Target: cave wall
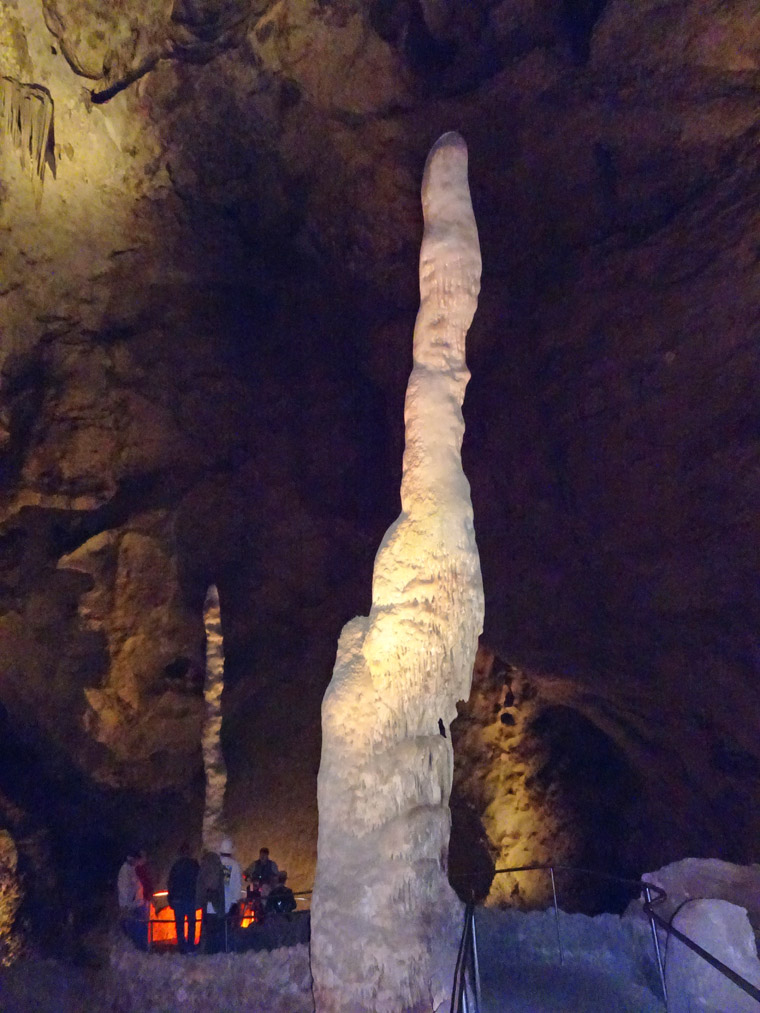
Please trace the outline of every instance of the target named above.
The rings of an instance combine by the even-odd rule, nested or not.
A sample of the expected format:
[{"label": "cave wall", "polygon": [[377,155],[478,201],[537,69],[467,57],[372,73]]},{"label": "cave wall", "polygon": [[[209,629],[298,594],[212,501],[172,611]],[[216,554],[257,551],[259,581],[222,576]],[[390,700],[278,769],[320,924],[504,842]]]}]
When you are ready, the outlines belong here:
[{"label": "cave wall", "polygon": [[[606,787],[613,810],[621,783],[638,786],[626,840],[608,860],[640,869],[691,853],[751,860],[758,778],[758,446],[756,322],[758,315],[758,15],[751,0],[587,3],[564,0],[189,3],[14,0],[0,10],[0,74],[46,87],[54,102],[53,133],[41,192],[1,136],[0,235],[0,695],[14,749],[30,749],[43,784],[79,783],[84,807],[108,801],[114,848],[140,827],[152,847],[186,828],[166,825],[166,798],[199,824],[202,595],[210,580],[219,584],[228,664],[225,743],[230,778],[227,815],[245,858],[266,842],[294,878],[309,881],[313,869],[319,701],[329,678],[337,633],[348,617],[365,610],[373,547],[397,511],[408,340],[416,309],[417,187],[426,149],[439,133],[455,127],[467,138],[484,262],[483,295],[470,339],[465,468],[471,481],[486,594],[484,648],[537,693],[513,727],[496,718],[482,770],[465,776],[468,809],[488,827],[489,793],[521,782],[522,816],[508,806],[489,829],[492,853],[529,858],[584,848],[567,829],[587,807],[564,779],[557,806],[524,783],[577,739],[598,736],[620,760],[620,781]],[[492,666],[478,708],[500,705]],[[23,803],[21,782],[7,775],[1,787]]]},{"label": "cave wall", "polygon": [[573,684],[507,664],[490,650],[481,648],[475,665],[473,691],[451,728],[456,758],[452,802],[454,821],[451,861],[451,879],[463,900],[472,895],[491,904],[533,909],[552,904],[552,885],[549,873],[536,871],[508,872],[534,865],[556,865],[556,886],[562,910],[623,910],[636,892],[616,882],[566,870],[584,869],[637,880],[643,868],[659,859],[661,840],[650,838],[652,813],[647,811],[646,775],[624,747],[577,707]]}]

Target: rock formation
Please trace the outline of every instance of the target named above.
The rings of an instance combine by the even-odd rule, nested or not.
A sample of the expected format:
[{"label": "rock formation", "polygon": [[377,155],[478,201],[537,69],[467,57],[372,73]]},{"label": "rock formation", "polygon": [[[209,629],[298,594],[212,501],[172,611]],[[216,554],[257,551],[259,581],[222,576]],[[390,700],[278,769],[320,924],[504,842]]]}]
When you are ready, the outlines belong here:
[{"label": "rock formation", "polygon": [[[643,873],[642,879],[661,888],[666,893],[666,900],[658,905],[658,912],[666,921],[685,904],[697,899],[722,900],[745,909],[755,932],[760,928],[760,866],[756,864],[743,866],[713,858],[709,859],[686,858],[655,871]],[[634,913],[641,908],[640,901],[631,902],[629,913]]]},{"label": "rock formation", "polygon": [[[680,909],[672,918],[673,926],[756,988],[760,988],[760,964],[758,960],[756,938],[746,911],[741,907],[721,899],[695,899]],[[695,1009],[711,1013],[754,1013],[759,1001],[746,993],[674,937],[668,941],[666,977],[669,1001],[667,1010],[673,1013],[692,1013]],[[668,935],[662,930],[661,936],[663,947]]]},{"label": "rock formation", "polygon": [[467,721],[459,803],[500,861],[586,854],[619,871],[654,869],[688,854],[751,862],[760,832],[760,651],[760,439],[756,321],[760,315],[760,158],[757,77],[760,60],[757,0],[545,0],[375,0],[176,0],[15,0],[0,4],[0,77],[48,90],[55,110],[40,204],[9,136],[0,142],[0,792],[48,828],[55,855],[106,855],[94,876],[106,888],[124,846],[142,835],[155,854],[170,825],[187,837],[202,823],[203,592],[213,576],[225,604],[227,813],[238,850],[253,857],[266,841],[298,886],[311,886],[315,856],[319,712],[341,627],[368,608],[373,555],[397,512],[410,330],[418,305],[419,174],[432,141],[452,125],[469,139],[474,201],[488,278],[468,341],[471,370],[463,454],[476,514],[486,603],[482,644],[515,675],[510,687],[492,669]]},{"label": "rock formation", "polygon": [[44,177],[53,117],[53,103],[46,89],[22,83],[7,77],[0,77],[0,131],[18,151],[23,166],[28,166],[32,176],[42,181]]},{"label": "rock formation", "polygon": [[[477,894],[489,903],[534,909],[552,903],[552,885],[548,875],[523,873],[493,876],[493,869],[548,864],[607,870],[636,878],[639,874],[635,811],[643,787],[627,763],[622,749],[575,705],[572,684],[506,662],[485,645],[478,650],[469,700],[459,705],[459,716],[451,727],[455,761],[452,807],[455,846],[452,855],[452,881],[462,897],[468,896],[473,880],[460,881],[460,876],[475,876]],[[617,909],[630,898],[625,888],[564,872],[556,878],[562,909],[589,912]]]},{"label": "rock formation", "polygon": [[483,611],[483,596],[469,489],[459,458],[464,430],[461,408],[469,375],[465,362],[465,339],[475,311],[480,284],[480,251],[467,180],[467,149],[460,135],[448,133],[438,140],[428,156],[421,190],[425,227],[420,257],[420,307],[414,333],[414,362],[405,403],[406,442],[401,489],[402,514],[387,532],[375,559],[370,616],[353,619],[342,630],[333,677],[322,704],[323,744],[318,783],[319,826],[318,859],[312,910],[312,969],[318,1013],[421,1013],[442,1008],[451,985],[458,907],[446,877],[450,819],[448,805],[453,770],[449,725],[455,716],[457,700],[467,699]]},{"label": "rock formation", "polygon": [[15,843],[8,830],[0,830],[0,968],[9,966],[17,956],[20,948],[20,940],[14,929],[16,916],[23,894],[18,869],[18,853]]},{"label": "rock formation", "polygon": [[223,812],[227,773],[221,741],[222,716],[222,695],[224,688],[224,655],[219,596],[215,585],[209,585],[204,602],[204,622],[206,638],[206,676],[204,685],[205,711],[202,739],[203,756],[206,785],[202,838],[204,850],[216,850],[224,833],[223,822]]}]

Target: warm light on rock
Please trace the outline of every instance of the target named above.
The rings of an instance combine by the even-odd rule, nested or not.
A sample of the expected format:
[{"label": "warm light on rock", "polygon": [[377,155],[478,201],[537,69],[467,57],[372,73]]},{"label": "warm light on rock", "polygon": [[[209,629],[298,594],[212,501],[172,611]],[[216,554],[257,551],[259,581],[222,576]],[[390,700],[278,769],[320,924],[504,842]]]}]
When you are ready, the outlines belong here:
[{"label": "warm light on rock", "polygon": [[[152,903],[150,907],[150,932],[149,937],[151,945],[176,945],[177,941],[176,925],[174,911],[168,904],[157,909],[156,905]],[[196,918],[194,940],[196,947],[200,942],[203,911],[199,908],[196,912]]]},{"label": "warm light on rock", "polygon": [[465,338],[477,304],[480,279],[480,251],[467,180],[467,149],[459,134],[444,134],[429,154],[421,189],[425,226],[420,261],[420,306],[414,334],[414,364],[405,399],[406,444],[401,492],[402,512],[383,540],[374,564],[372,612],[347,624],[341,635],[333,677],[323,703],[323,745],[318,787],[319,817],[318,861],[312,911],[312,968],[318,1013],[425,1011],[441,1009],[450,991],[459,906],[446,878],[453,754],[446,729],[456,714],[456,700],[467,697],[483,613],[483,595],[468,483],[461,468],[460,452],[464,428],[461,407],[469,375],[465,362]]},{"label": "warm light on rock", "polygon": [[20,941],[18,935],[14,933],[14,925],[17,912],[23,896],[21,884],[17,869],[18,863],[18,855],[15,843],[9,832],[3,828],[0,832],[0,968],[11,965],[20,952]]}]

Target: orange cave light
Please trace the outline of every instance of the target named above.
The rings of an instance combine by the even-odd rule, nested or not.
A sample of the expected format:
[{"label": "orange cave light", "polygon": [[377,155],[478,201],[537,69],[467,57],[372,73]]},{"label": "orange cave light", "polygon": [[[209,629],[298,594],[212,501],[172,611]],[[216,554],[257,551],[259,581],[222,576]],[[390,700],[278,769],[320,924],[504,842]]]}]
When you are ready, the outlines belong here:
[{"label": "orange cave light", "polygon": [[[150,906],[150,931],[149,938],[150,944],[177,945],[176,929],[173,910],[166,901],[167,893],[162,891],[154,895],[154,900]],[[196,909],[195,937],[194,941],[197,946],[200,941],[201,929],[202,909]]]}]

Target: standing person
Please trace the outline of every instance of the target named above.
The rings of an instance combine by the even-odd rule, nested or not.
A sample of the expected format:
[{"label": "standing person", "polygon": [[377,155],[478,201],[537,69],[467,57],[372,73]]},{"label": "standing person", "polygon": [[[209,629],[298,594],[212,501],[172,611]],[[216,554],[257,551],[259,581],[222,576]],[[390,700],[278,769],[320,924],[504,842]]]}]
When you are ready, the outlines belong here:
[{"label": "standing person", "polygon": [[151,905],[155,889],[155,885],[153,875],[148,863],[148,857],[145,850],[140,850],[138,854],[138,860],[135,866],[135,870],[142,886],[144,900],[147,905]]},{"label": "standing person", "polygon": [[143,887],[137,872],[137,866],[140,860],[140,854],[136,849],[128,852],[127,856],[118,873],[117,885],[121,927],[139,950],[148,950],[148,923],[149,907],[145,901]]},{"label": "standing person", "polygon": [[[195,945],[196,913],[196,893],[199,868],[198,862],[192,858],[189,844],[185,841],[179,849],[179,856],[170,869],[168,881],[168,902],[174,913],[178,949],[180,953],[192,953]],[[187,932],[185,927],[187,918]]]},{"label": "standing person", "polygon": [[224,872],[219,855],[213,851],[206,851],[201,858],[196,887],[196,907],[202,909],[202,937],[201,942],[204,953],[217,953],[220,947],[219,942],[225,911],[225,895]]},{"label": "standing person", "polygon": [[258,882],[261,886],[270,889],[275,886],[278,880],[278,866],[269,856],[269,849],[266,847],[261,847],[259,854],[259,858],[245,871],[246,878],[253,882]]},{"label": "standing person", "polygon": [[238,914],[239,904],[243,893],[241,865],[233,856],[233,845],[231,839],[226,838],[221,842],[220,856],[224,877],[225,925],[225,953],[228,949],[228,931],[232,922]]}]

